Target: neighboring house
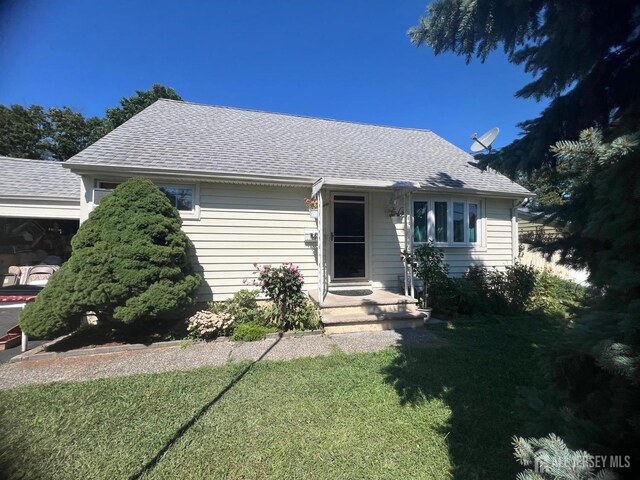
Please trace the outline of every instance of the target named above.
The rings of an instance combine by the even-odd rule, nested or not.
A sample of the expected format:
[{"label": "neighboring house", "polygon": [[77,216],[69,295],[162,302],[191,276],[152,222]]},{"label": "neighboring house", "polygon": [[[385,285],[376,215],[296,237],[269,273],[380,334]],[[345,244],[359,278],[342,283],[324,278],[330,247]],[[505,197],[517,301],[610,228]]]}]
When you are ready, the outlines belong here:
[{"label": "neighboring house", "polygon": [[545,224],[538,213],[532,212],[528,209],[524,207],[518,209],[518,218],[519,238],[521,242],[521,252],[519,260],[523,264],[546,270],[560,277],[571,280],[582,285],[588,282],[588,271],[583,269],[579,270],[568,267],[559,263],[560,257],[558,253],[554,254],[549,260],[542,254],[531,249],[527,244],[522,241],[529,235],[538,235],[543,234],[547,236],[553,236],[559,234],[559,230],[552,225]]},{"label": "neighboring house", "polygon": [[71,251],[70,240],[77,230],[80,216],[80,177],[62,166],[61,162],[0,157],[0,276],[8,271],[9,267],[36,265],[46,259],[52,260],[55,256],[65,261]]},{"label": "neighboring house", "polygon": [[80,177],[67,169],[63,168],[61,162],[51,161],[0,157],[0,217],[45,218],[68,219],[78,220],[80,215],[80,198],[79,193]]}]

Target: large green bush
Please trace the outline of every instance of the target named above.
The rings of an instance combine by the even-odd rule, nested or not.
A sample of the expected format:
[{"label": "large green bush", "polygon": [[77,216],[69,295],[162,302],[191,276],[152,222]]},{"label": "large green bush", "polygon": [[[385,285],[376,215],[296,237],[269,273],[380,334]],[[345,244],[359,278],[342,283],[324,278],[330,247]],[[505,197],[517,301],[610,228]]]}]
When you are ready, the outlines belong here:
[{"label": "large green bush", "polygon": [[80,227],[72,242],[73,251],[70,259],[52,278],[34,302],[26,307],[20,317],[20,325],[25,332],[33,336],[48,337],[72,331],[78,327],[82,314],[89,311],[94,312],[99,322],[116,326],[154,319],[192,304],[202,279],[192,269],[189,259],[190,240],[181,229],[181,217],[166,197],[150,180],[132,179],[117,187],[113,193],[105,198]]}]

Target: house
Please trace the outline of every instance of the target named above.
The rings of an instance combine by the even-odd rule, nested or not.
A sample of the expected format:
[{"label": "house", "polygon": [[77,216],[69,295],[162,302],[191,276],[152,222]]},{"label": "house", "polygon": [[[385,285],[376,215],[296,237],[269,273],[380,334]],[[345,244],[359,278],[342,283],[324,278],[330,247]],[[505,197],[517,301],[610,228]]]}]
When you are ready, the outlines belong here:
[{"label": "house", "polygon": [[[193,260],[205,280],[198,297],[202,300],[225,300],[244,287],[243,280],[252,277],[254,262],[266,265],[292,261],[301,267],[309,293],[324,307],[323,318],[348,313],[368,325],[385,320],[387,329],[395,320],[415,323],[413,300],[410,296],[411,282],[399,253],[431,238],[443,249],[453,274],[462,275],[474,262],[501,269],[514,263],[518,250],[516,208],[530,192],[498,173],[480,170],[472,157],[429,130],[400,128],[165,100],[158,101],[63,164],[81,177],[80,220],[86,219],[95,205],[119,183],[134,175],[152,179],[169,197],[183,216],[183,228],[194,244]],[[318,199],[318,211],[310,213],[304,199],[311,197]],[[350,296],[350,291],[370,290],[374,293],[366,297]]]},{"label": "house", "polygon": [[10,266],[27,266],[39,263],[49,257],[58,257],[65,261],[71,253],[70,240],[78,229],[80,214],[80,177],[62,166],[61,162],[0,157],[0,238],[0,276],[6,272]]}]

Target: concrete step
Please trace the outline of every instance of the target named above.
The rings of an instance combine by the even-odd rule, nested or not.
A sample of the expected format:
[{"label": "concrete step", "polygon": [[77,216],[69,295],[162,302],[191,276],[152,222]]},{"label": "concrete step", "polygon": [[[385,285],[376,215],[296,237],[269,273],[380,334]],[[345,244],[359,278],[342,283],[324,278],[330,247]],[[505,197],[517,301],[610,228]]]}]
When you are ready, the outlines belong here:
[{"label": "concrete step", "polygon": [[396,313],[405,314],[417,312],[416,304],[409,302],[398,302],[386,304],[375,302],[368,303],[364,302],[359,304],[346,306],[344,305],[334,306],[322,305],[321,310],[322,314],[349,316],[376,315],[380,315],[390,313]]},{"label": "concrete step", "polygon": [[387,312],[379,314],[354,314],[350,315],[340,314],[330,314],[322,310],[322,320],[326,334],[339,333],[345,333],[367,331],[371,331],[390,330],[402,328],[416,328],[424,325],[423,315],[419,312]]}]

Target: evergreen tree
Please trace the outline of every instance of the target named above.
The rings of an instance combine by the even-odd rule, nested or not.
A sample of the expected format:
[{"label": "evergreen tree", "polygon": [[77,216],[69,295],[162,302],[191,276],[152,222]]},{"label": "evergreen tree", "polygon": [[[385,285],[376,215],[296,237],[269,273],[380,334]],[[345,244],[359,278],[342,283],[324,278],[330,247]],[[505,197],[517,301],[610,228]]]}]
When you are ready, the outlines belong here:
[{"label": "evergreen tree", "polygon": [[593,466],[593,462],[589,453],[585,451],[574,451],[568,448],[564,441],[552,433],[547,437],[538,439],[534,438],[526,439],[514,436],[513,442],[516,458],[521,465],[533,468],[528,468],[517,476],[517,480],[614,480],[618,478],[611,470],[601,470],[596,472]]},{"label": "evergreen tree", "polygon": [[131,179],[117,187],[113,193],[103,199],[100,204],[80,227],[72,242],[73,251],[71,257],[52,278],[34,302],[27,305],[20,316],[20,326],[27,334],[47,338],[74,330],[78,327],[81,315],[90,311],[95,313],[100,322],[116,326],[152,320],[193,303],[201,278],[193,272],[189,256],[191,243],[181,228],[181,219],[179,213],[160,190],[149,180]]},{"label": "evergreen tree", "polygon": [[429,45],[436,54],[451,52],[464,56],[468,63],[474,56],[484,61],[491,52],[502,47],[511,62],[521,66],[535,78],[517,92],[516,96],[524,98],[552,98],[551,102],[538,118],[525,121],[520,124],[524,134],[508,146],[482,158],[484,162],[514,178],[521,172],[529,173],[545,165],[554,168],[555,158],[548,150],[549,145],[566,138],[576,138],[582,129],[597,126],[609,137],[636,131],[640,125],[640,91],[637,87],[640,77],[640,7],[637,0],[621,0],[614,2],[602,0],[561,1],[551,0],[527,1],[494,0],[437,0],[429,5],[426,15],[408,32],[414,45]]}]

